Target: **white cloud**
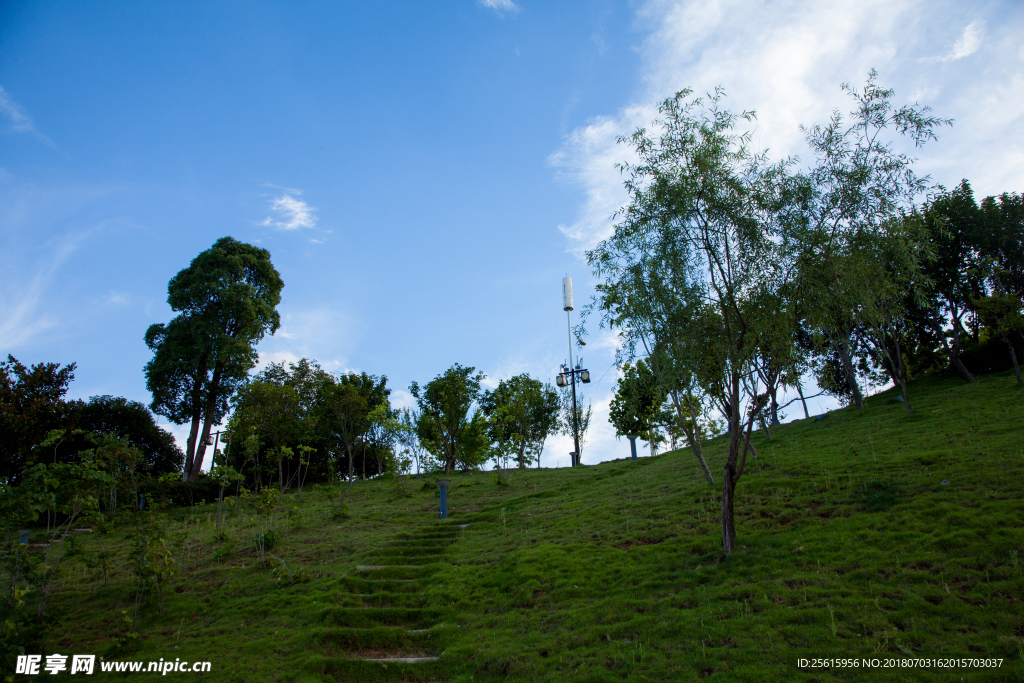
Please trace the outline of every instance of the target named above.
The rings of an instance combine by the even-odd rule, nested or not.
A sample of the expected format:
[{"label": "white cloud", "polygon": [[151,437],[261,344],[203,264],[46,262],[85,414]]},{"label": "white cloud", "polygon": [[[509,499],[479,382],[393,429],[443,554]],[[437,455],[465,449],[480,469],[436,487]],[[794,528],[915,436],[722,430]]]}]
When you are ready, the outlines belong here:
[{"label": "white cloud", "polygon": [[478,0],[480,5],[494,10],[500,15],[504,15],[504,13],[513,13],[518,11],[521,9],[511,0]]},{"label": "white cloud", "polygon": [[45,331],[58,326],[60,322],[57,316],[50,313],[45,304],[44,297],[58,272],[88,234],[81,233],[57,240],[51,247],[44,263],[40,264],[35,273],[27,282],[22,281],[17,269],[11,264],[5,264],[3,272],[12,276],[9,282],[6,276],[0,282],[0,349],[8,350],[27,344]]},{"label": "white cloud", "polygon": [[959,60],[974,54],[980,47],[985,34],[985,21],[975,20],[967,26],[945,55],[921,58],[920,62],[949,62]]},{"label": "white cloud", "polygon": [[8,92],[0,85],[0,113],[10,120],[10,129],[16,132],[30,134],[36,137],[52,148],[56,149],[56,145],[51,140],[36,129],[30,116],[13,100]]},{"label": "white cloud", "polygon": [[415,399],[410,392],[402,389],[392,389],[389,399],[393,408],[397,409],[410,408],[414,408],[417,404]]},{"label": "white cloud", "polygon": [[282,319],[281,327],[275,334],[264,338],[259,347],[259,370],[271,362],[283,362],[294,363],[303,358],[315,359],[324,370],[335,373],[360,371],[349,366],[347,360],[355,347],[362,328],[348,313],[335,308],[321,308],[295,309],[284,303],[280,308]]},{"label": "white cloud", "polygon": [[317,220],[314,207],[310,207],[307,203],[293,196],[301,193],[296,190],[286,190],[284,194],[272,200],[270,209],[276,214],[273,218],[269,216],[259,224],[290,231],[302,228],[312,228],[316,226]]},{"label": "white cloud", "polygon": [[[850,102],[838,87],[843,81],[859,87],[872,67],[879,70],[881,85],[896,89],[895,101],[930,105],[937,116],[955,118],[955,127],[941,129],[938,141],[908,153],[919,158],[917,170],[950,187],[966,176],[980,196],[1024,188],[1024,139],[1017,133],[1024,124],[1024,51],[1019,39],[1024,9],[1019,3],[995,3],[979,18],[977,8],[946,0],[847,0],[825,3],[809,0],[753,3],[743,0],[652,0],[638,7],[638,25],[648,32],[639,49],[641,60],[638,91],[626,94],[616,111],[597,111],[571,131],[547,160],[562,180],[580,188],[583,196],[574,221],[557,227],[566,237],[568,250],[579,258],[614,229],[611,215],[628,201],[616,163],[631,160],[629,147],[615,142],[656,118],[657,103],[686,86],[701,95],[722,84],[727,92],[725,106],[734,110],[753,109],[759,113],[753,132],[753,146],[769,150],[771,158],[808,155],[799,125],[826,121],[832,110],[848,111]],[[614,370],[600,383],[596,369],[609,366],[617,344],[615,336],[603,330],[588,342],[589,364],[596,381],[588,389],[594,402],[593,433],[583,449],[585,463],[629,456],[628,441],[616,441],[607,419],[607,406],[616,383]],[[571,437],[551,437],[542,459],[544,466],[568,466]],[[823,396],[808,402],[812,414],[835,407],[835,400]],[[951,45],[941,59],[928,58],[937,45]],[[803,417],[802,408],[793,405],[787,412],[791,418]],[[950,26],[967,26],[953,42]]]},{"label": "white cloud", "polygon": [[[939,142],[911,152],[920,159],[919,168],[944,184],[957,183],[961,177],[977,178],[977,192],[999,192],[1024,186],[1024,173],[1018,163],[1024,152],[1024,140],[1017,135],[1024,111],[1024,72],[1018,59],[1019,30],[1024,13],[1013,4],[990,11],[1006,15],[997,28],[992,20],[987,38],[984,19],[962,17],[970,9],[949,1],[925,4],[919,0],[852,0],[824,3],[808,0],[754,4],[744,1],[654,0],[639,7],[640,24],[650,30],[641,47],[640,89],[614,113],[600,112],[568,134],[548,160],[562,179],[581,188],[584,197],[575,221],[557,227],[566,235],[569,250],[579,257],[612,231],[611,215],[628,200],[614,163],[630,160],[630,148],[615,141],[654,119],[658,102],[687,86],[702,95],[722,84],[726,90],[725,106],[734,110],[753,109],[759,113],[752,135],[755,148],[767,149],[772,158],[807,155],[799,125],[825,121],[833,109],[848,111],[849,101],[839,88],[840,83],[862,84],[870,68],[878,68],[882,86],[896,88],[896,102],[916,101],[932,106],[937,115],[957,119],[953,129],[942,129]],[[922,58],[958,20],[968,25],[947,53],[954,65],[986,43],[985,61],[959,70],[923,62]]]}]

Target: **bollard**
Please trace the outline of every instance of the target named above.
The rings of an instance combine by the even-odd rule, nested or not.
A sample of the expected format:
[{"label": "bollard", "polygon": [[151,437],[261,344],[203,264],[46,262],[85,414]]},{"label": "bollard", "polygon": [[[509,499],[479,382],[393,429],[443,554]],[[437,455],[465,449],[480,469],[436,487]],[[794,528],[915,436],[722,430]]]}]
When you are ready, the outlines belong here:
[{"label": "bollard", "polygon": [[448,503],[447,499],[448,487],[452,480],[442,479],[437,481],[440,489],[440,519],[448,519]]}]

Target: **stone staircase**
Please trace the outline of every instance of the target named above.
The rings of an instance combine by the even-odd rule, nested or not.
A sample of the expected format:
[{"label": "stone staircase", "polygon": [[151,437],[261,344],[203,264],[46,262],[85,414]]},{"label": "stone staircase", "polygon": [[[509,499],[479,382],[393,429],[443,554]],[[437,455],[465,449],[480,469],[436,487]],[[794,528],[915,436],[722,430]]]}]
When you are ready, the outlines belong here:
[{"label": "stone staircase", "polygon": [[441,524],[416,531],[399,534],[383,548],[364,558],[365,564],[357,565],[355,572],[342,578],[334,588],[333,604],[319,614],[322,627],[316,636],[314,646],[320,652],[311,662],[311,668],[330,680],[358,681],[407,680],[427,681],[444,679],[443,650],[454,626],[444,624],[438,611],[429,607],[427,592],[436,573],[447,563],[446,550],[456,540],[460,527],[448,524]]}]

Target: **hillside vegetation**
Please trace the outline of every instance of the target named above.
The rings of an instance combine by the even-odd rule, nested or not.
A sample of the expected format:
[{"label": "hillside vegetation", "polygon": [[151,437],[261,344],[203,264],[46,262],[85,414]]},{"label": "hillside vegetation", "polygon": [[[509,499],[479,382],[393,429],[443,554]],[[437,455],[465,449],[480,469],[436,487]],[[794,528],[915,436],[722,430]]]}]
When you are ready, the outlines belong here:
[{"label": "hillside vegetation", "polygon": [[[211,681],[437,680],[638,681],[1021,680],[1024,675],[1024,529],[1024,443],[1024,396],[1008,373],[981,377],[974,385],[936,376],[912,384],[916,412],[909,416],[891,392],[868,398],[864,410],[842,409],[819,419],[799,420],[754,437],[758,453],[736,491],[737,549],[727,558],[721,553],[719,486],[708,486],[689,450],[574,469],[513,471],[506,486],[491,472],[453,476],[448,522],[436,520],[437,488],[431,477],[356,483],[345,515],[336,515],[340,491],[320,486],[283,499],[274,554],[277,573],[258,565],[242,514],[230,513],[224,542],[215,540],[210,506],[168,511],[177,569],[160,616],[153,596],[143,603],[134,631],[124,620],[134,610],[134,582],[123,559],[130,544],[125,527],[81,536],[55,600],[65,615],[50,641],[50,652],[101,654],[107,659],[212,661]],[[1001,658],[998,669],[797,669],[798,658]],[[726,442],[721,437],[705,449],[717,480]],[[438,661],[407,664],[366,660],[439,655]],[[105,583],[98,552],[112,550]]]}]

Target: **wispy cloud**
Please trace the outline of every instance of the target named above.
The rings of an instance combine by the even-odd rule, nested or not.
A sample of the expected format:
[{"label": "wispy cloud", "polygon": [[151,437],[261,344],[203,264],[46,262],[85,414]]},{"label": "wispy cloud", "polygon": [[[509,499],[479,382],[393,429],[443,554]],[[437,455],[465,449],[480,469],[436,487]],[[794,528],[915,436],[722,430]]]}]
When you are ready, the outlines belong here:
[{"label": "wispy cloud", "polygon": [[17,104],[6,90],[0,85],[0,113],[9,120],[10,130],[20,133],[29,134],[34,136],[52,148],[56,149],[56,145],[47,137],[37,130],[31,118],[21,106]]},{"label": "wispy cloud", "polygon": [[[43,300],[56,274],[88,234],[81,233],[56,241],[46,260],[27,282],[11,281],[0,281],[0,349],[8,350],[27,344],[40,334],[58,325],[58,317],[49,314]],[[14,274],[15,269],[4,267],[4,271]]]},{"label": "wispy cloud", "polygon": [[950,48],[945,55],[921,58],[919,61],[924,63],[949,62],[960,60],[974,54],[981,47],[985,34],[985,21],[975,20],[968,25]]},{"label": "wispy cloud", "polygon": [[520,7],[513,2],[513,0],[478,0],[479,4],[484,7],[492,9],[501,16],[507,13],[514,13],[519,11]]},{"label": "wispy cloud", "polygon": [[[956,126],[919,154],[922,172],[933,173],[941,183],[956,183],[962,176],[1006,184],[994,192],[1020,186],[1020,172],[1011,166],[1024,150],[1010,119],[1020,120],[1022,95],[1014,93],[1024,74],[1016,54],[1020,40],[1012,31],[1024,14],[1011,3],[1000,11],[1010,14],[996,31],[990,18],[987,38],[985,17],[969,19],[958,3],[939,0],[924,13],[918,0],[864,0],[822,3],[811,0],[794,0],[783,5],[750,3],[743,0],[653,0],[638,7],[639,24],[650,28],[641,48],[640,91],[616,112],[601,112],[570,132],[548,160],[562,179],[582,189],[584,198],[574,221],[557,227],[566,235],[568,250],[578,256],[612,231],[611,215],[628,200],[614,163],[630,160],[630,148],[615,141],[655,118],[657,102],[686,86],[701,95],[722,84],[729,95],[724,105],[734,110],[753,109],[758,113],[752,144],[776,159],[789,155],[806,157],[808,152],[798,126],[827,120],[831,109],[847,110],[849,103],[838,87],[841,82],[861,83],[871,67],[880,70],[883,86],[895,87],[898,101],[917,100],[932,106],[938,115],[956,118]],[[957,63],[986,45],[985,68],[972,69],[971,74],[948,73],[922,66],[937,37],[961,20],[966,27],[941,59]],[[966,144],[967,137],[974,142],[973,152]]]},{"label": "wispy cloud", "polygon": [[289,231],[297,230],[301,228],[312,228],[316,226],[317,217],[314,213],[316,209],[293,195],[302,194],[297,190],[289,189],[285,193],[271,201],[270,209],[275,215],[269,216],[258,224]]}]

